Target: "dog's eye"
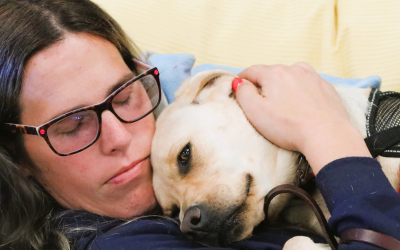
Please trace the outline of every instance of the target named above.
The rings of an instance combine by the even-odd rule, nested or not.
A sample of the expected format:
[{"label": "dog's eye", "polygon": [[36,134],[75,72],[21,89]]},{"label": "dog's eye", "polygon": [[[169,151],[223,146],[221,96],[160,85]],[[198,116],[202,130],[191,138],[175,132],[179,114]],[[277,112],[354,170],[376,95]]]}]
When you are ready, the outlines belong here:
[{"label": "dog's eye", "polygon": [[189,160],[190,154],[190,147],[187,146],[181,151],[180,156],[180,161],[183,163],[187,162]]},{"label": "dog's eye", "polygon": [[185,145],[185,146],[181,151],[178,156],[178,160],[179,172],[181,175],[184,175],[188,173],[189,172],[189,168],[191,157],[191,147],[190,143],[189,143]]}]

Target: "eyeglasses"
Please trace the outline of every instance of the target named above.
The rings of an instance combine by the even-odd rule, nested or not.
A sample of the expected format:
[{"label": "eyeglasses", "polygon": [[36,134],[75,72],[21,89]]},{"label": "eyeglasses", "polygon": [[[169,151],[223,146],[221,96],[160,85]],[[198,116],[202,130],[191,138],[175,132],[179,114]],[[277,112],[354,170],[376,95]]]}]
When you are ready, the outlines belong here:
[{"label": "eyeglasses", "polygon": [[101,103],[74,110],[57,117],[44,124],[37,127],[32,126],[8,123],[4,124],[6,129],[14,133],[28,134],[41,136],[55,153],[61,156],[66,156],[77,153],[87,148],[95,143],[100,136],[101,128],[101,114],[106,110],[111,111],[121,122],[128,123],[133,123],[145,117],[154,111],[161,101],[161,90],[158,69],[136,60],[134,60],[138,69],[146,71],[136,76],[118,88],[103,101]]}]

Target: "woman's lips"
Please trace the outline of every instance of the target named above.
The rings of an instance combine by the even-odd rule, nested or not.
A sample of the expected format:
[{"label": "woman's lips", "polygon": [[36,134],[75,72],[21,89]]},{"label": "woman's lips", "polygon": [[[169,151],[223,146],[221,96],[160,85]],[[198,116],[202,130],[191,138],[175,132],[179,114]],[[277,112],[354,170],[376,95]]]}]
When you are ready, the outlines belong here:
[{"label": "woman's lips", "polygon": [[106,182],[106,184],[123,184],[131,181],[139,176],[143,171],[149,163],[148,162],[149,156],[145,158],[138,161],[134,162],[128,166],[124,167],[121,168],[111,179]]}]

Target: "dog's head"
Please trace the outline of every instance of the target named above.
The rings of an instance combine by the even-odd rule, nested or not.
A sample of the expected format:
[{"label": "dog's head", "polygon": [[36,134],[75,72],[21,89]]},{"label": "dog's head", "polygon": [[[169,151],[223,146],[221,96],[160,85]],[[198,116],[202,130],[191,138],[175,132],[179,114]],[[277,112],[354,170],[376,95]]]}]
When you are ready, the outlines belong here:
[{"label": "dog's head", "polygon": [[[298,155],[279,148],[266,140],[249,123],[235,99],[235,95],[231,88],[232,81],[236,76],[226,71],[216,70],[199,73],[184,82],[176,94],[176,101],[165,109],[157,121],[151,156],[154,171],[153,184],[157,198],[166,215],[179,218],[181,222],[181,230],[189,238],[206,245],[224,245],[250,236],[254,227],[264,219],[264,198],[268,191],[277,185],[292,182],[295,175],[292,165]],[[272,201],[269,217],[275,217],[285,203],[286,197],[279,196]]]}]

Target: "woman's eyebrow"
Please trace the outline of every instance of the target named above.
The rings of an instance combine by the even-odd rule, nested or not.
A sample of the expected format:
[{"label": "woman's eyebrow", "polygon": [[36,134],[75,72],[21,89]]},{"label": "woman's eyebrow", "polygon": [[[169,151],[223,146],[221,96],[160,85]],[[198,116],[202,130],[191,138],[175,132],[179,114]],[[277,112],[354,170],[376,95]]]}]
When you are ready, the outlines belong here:
[{"label": "woman's eyebrow", "polygon": [[[119,79],[116,83],[109,87],[106,93],[105,98],[107,97],[117,89],[124,84],[136,76],[135,75],[133,72],[130,72]],[[73,107],[58,113],[58,114],[54,116],[49,120],[52,120],[71,111],[85,107],[93,105],[94,104],[87,104],[86,103],[82,104],[76,105]]]},{"label": "woman's eyebrow", "polygon": [[135,75],[133,72],[130,72],[122,77],[118,82],[109,87],[105,97],[107,97],[111,94],[121,86],[136,76]]}]

